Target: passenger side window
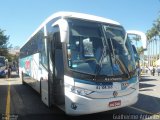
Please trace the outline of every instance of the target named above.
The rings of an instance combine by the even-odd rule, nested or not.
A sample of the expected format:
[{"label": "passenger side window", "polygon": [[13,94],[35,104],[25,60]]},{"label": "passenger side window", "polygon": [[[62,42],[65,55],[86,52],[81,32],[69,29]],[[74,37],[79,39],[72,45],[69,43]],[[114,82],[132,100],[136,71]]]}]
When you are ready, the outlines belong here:
[{"label": "passenger side window", "polygon": [[42,40],[41,38],[41,56],[40,54],[41,59],[40,60],[42,61],[40,61],[44,68],[45,67],[47,70],[48,68],[48,64],[47,51],[47,40],[44,36]]}]

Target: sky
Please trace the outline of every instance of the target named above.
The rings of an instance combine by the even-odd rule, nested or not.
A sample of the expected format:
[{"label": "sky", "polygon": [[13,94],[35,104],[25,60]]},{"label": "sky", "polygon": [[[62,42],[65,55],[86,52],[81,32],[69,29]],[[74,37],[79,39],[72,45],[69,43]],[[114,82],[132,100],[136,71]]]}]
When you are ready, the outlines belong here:
[{"label": "sky", "polygon": [[9,44],[12,44],[13,48],[15,46],[19,46],[21,47],[27,40],[30,36],[39,26],[45,19],[51,15],[56,12],[63,11],[68,11],[85,13],[103,17],[111,19],[116,21],[120,23],[127,30],[138,30],[144,32],[144,33],[152,27],[153,22],[160,14],[160,0],[0,0],[0,29],[5,30],[4,34],[10,36],[9,40]]}]

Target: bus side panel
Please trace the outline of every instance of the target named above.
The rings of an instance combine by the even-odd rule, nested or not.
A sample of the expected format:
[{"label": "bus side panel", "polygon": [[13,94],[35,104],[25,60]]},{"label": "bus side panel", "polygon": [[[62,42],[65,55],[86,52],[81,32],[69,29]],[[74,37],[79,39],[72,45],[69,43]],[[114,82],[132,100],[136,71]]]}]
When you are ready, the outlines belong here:
[{"label": "bus side panel", "polygon": [[48,90],[49,92],[48,87],[48,72],[44,69],[42,67],[41,75],[42,73],[43,79],[41,79],[41,89],[40,87],[41,91],[41,98],[44,104],[45,103],[48,107],[49,105],[49,94]]},{"label": "bus side panel", "polygon": [[24,72],[23,73],[23,76],[24,82],[31,86],[31,87],[39,93],[41,94],[41,98],[44,103],[48,106],[49,105],[48,90],[48,72],[43,66],[40,62],[41,56],[40,58],[40,53],[36,53],[36,54],[20,59],[20,73]]},{"label": "bus side panel", "polygon": [[29,56],[28,56],[24,58],[20,59],[20,71],[23,72],[24,82],[28,84],[39,93],[40,93],[40,77],[39,73],[40,75],[39,62],[39,53],[36,53],[36,54]]}]

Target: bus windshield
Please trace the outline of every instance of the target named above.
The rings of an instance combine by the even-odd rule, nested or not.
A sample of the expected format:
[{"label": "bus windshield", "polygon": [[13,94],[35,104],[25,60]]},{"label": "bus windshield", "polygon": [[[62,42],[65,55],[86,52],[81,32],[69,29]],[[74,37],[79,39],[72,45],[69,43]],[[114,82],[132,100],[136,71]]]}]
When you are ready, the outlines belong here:
[{"label": "bus windshield", "polygon": [[129,41],[125,40],[125,33],[124,29],[120,26],[116,26],[90,22],[84,21],[74,20],[70,20],[69,23],[70,31],[69,42],[67,45],[68,65],[71,70],[83,73],[91,74],[96,75],[100,75],[111,76],[120,75],[128,73],[133,70],[134,64],[134,60],[131,53],[132,53],[130,49],[129,50],[130,45]]},{"label": "bus windshield", "polygon": [[5,65],[5,61],[4,57],[0,57],[0,67],[6,66]]}]

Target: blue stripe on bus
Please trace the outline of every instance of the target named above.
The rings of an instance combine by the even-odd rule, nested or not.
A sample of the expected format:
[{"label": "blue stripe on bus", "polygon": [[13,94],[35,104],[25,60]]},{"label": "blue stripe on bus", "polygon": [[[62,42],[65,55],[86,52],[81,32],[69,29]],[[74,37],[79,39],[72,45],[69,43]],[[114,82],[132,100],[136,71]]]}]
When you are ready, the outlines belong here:
[{"label": "blue stripe on bus", "polygon": [[84,83],[84,84],[97,85],[113,85],[113,82],[95,82],[84,80],[78,79],[74,79],[75,82]]},{"label": "blue stripe on bus", "polygon": [[[113,82],[94,82],[95,81],[81,80],[81,79],[76,79],[76,78],[74,79],[75,82],[84,83],[84,84],[90,84],[90,85],[113,85]],[[126,81],[130,84],[135,83],[137,82],[137,77],[136,76]],[[122,83],[122,82],[119,82],[119,83]],[[118,81],[117,81],[118,82]]]}]

